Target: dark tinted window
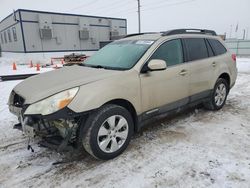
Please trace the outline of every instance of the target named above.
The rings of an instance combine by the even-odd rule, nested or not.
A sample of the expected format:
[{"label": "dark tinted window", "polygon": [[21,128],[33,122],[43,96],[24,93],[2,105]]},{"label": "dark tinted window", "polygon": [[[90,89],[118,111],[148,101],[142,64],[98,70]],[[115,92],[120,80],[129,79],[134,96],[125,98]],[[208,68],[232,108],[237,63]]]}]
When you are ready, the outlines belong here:
[{"label": "dark tinted window", "polygon": [[205,42],[205,40],[201,38],[186,38],[188,39],[184,39],[185,43],[185,44],[187,51],[188,60],[191,61],[207,58],[208,57],[208,53],[207,48]]},{"label": "dark tinted window", "polygon": [[17,40],[16,28],[14,26],[12,29],[13,35],[13,37],[14,41],[18,41]]},{"label": "dark tinted window", "polygon": [[213,51],[211,47],[211,46],[207,40],[206,39],[206,44],[208,52],[209,57],[215,56],[214,55]]},{"label": "dark tinted window", "polygon": [[4,40],[6,44],[7,42],[7,36],[5,31],[4,33]]},{"label": "dark tinted window", "polygon": [[216,55],[220,55],[226,53],[227,50],[225,48],[218,40],[212,39],[208,39],[209,42],[211,46],[212,47],[215,54]]},{"label": "dark tinted window", "polygon": [[172,66],[178,64],[183,63],[183,58],[182,47],[180,39],[176,39],[174,40],[173,40],[166,42],[159,47],[154,53],[151,57],[150,59],[159,59],[163,60],[167,62],[167,66]]}]

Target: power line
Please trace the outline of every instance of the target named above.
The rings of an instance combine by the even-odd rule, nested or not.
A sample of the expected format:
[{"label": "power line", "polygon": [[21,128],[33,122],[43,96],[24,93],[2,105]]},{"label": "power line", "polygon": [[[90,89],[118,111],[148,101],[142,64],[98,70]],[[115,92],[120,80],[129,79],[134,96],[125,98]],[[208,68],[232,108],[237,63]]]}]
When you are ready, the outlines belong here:
[{"label": "power line", "polygon": [[[123,1],[119,1],[124,3],[122,4],[113,4],[116,6],[105,7],[108,8],[109,8],[109,14],[107,15],[116,15],[117,13],[121,14],[122,13],[130,14],[131,13],[136,13],[137,9],[138,10],[132,3],[133,2],[135,3],[137,1],[133,0],[129,0],[125,2]],[[118,7],[122,9],[119,9],[117,8],[116,11],[110,11],[110,9],[114,9],[116,8],[114,7]],[[125,5],[133,6],[131,7],[121,6],[124,4]],[[95,11],[97,12],[93,12],[96,13],[101,11]],[[126,10],[122,10],[125,8],[126,8]],[[131,3],[129,3],[130,1]]]},{"label": "power line", "polygon": [[94,0],[96,1],[93,1],[89,3],[85,3],[81,5],[71,9],[69,11],[80,9],[84,7],[90,6],[97,3],[99,0]]},{"label": "power line", "polygon": [[[195,1],[197,0],[187,0],[185,1],[184,1],[176,3],[171,3],[159,6],[158,5],[156,6],[152,6],[149,8],[142,9],[140,10],[144,12],[147,11],[152,11],[159,8],[166,8],[166,6],[172,6],[184,4]],[[138,8],[134,8],[136,7],[129,9],[128,10],[120,11],[116,11],[111,13],[111,15],[115,15],[117,13],[126,13],[127,15],[129,14],[136,13],[138,10]],[[142,4],[141,7],[144,7]]]},{"label": "power line", "polygon": [[172,1],[177,1],[175,0],[164,0],[155,2],[151,3],[153,2],[145,3],[144,2],[142,3],[143,7],[147,7],[151,5],[156,5],[157,4],[158,5],[162,3],[164,4],[165,3]]},{"label": "power line", "polygon": [[161,8],[167,8],[165,6],[172,6],[184,4],[189,3],[197,0],[187,0],[185,1],[184,1],[176,3],[171,3],[167,4],[164,6],[163,5],[159,6],[153,6],[149,8],[143,9],[140,11],[150,11]]},{"label": "power line", "polygon": [[95,8],[94,13],[98,13],[106,11],[110,11],[112,9],[121,8],[119,7],[124,8],[124,6],[128,5],[132,5],[128,2],[134,1],[135,0],[122,1],[118,0],[120,1],[116,3],[112,2],[112,4],[104,6],[98,8],[98,7]]},{"label": "power line", "polygon": [[130,9],[125,10],[121,10],[117,11],[111,13],[110,15],[117,15],[117,13],[122,14],[122,13],[126,13],[126,15],[128,15],[132,13],[134,14],[138,12],[136,11],[139,10],[135,7]]}]

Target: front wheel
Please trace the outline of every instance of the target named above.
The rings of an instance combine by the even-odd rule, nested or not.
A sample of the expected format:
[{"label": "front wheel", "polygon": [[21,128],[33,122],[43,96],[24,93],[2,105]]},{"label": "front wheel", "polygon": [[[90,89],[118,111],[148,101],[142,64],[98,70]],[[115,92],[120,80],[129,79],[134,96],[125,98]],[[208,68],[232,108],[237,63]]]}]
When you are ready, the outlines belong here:
[{"label": "front wheel", "polygon": [[222,108],[225,104],[229,90],[229,86],[227,81],[225,79],[221,78],[219,78],[216,83],[214,87],[213,91],[208,102],[204,103],[205,108],[209,109],[210,110],[218,110]]},{"label": "front wheel", "polygon": [[94,157],[99,159],[106,160],[114,158],[122,153],[127,147],[130,141],[134,128],[134,124],[132,118],[130,114],[126,109],[122,107],[117,105],[110,104],[102,107],[94,113],[89,116],[85,124],[81,126],[80,132],[81,142],[85,150]]}]

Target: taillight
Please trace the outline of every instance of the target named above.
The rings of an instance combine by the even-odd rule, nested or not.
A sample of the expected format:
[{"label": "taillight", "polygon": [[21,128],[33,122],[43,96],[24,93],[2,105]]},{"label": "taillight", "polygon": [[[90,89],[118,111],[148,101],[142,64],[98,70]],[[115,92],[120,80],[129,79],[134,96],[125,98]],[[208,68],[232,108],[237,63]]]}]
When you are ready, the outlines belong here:
[{"label": "taillight", "polygon": [[237,62],[236,61],[236,54],[232,54],[232,57],[233,61]]}]

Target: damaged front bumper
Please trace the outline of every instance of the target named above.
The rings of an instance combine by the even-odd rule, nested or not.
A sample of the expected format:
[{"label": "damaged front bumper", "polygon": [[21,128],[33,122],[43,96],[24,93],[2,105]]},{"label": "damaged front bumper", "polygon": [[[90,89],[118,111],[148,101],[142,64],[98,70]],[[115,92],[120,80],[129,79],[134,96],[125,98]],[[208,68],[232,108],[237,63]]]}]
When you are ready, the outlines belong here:
[{"label": "damaged front bumper", "polygon": [[[77,135],[78,129],[82,121],[83,113],[76,113],[68,108],[66,107],[54,113],[47,115],[39,115],[41,114],[33,115],[23,115],[28,106],[18,107],[13,105],[9,105],[10,112],[17,116],[19,120],[19,127],[28,138],[30,140],[31,138],[38,137],[42,139],[39,143],[41,146],[48,147],[55,150],[59,152],[63,151],[67,151],[76,148],[77,139]],[[28,144],[28,149],[31,148]]]}]

